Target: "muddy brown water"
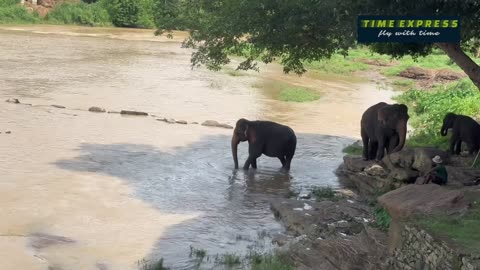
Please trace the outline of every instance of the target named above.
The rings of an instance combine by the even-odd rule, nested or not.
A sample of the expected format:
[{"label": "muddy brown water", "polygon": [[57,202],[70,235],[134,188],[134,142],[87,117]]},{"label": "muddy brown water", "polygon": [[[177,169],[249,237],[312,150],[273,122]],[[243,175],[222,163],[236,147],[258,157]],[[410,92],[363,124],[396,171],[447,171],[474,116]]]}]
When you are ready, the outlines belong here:
[{"label": "muddy brown water", "polygon": [[[0,26],[0,210],[0,269],[131,269],[135,269],[137,261],[143,258],[165,258],[166,265],[176,269],[190,269],[195,264],[189,256],[190,246],[204,249],[210,254],[232,252],[243,254],[252,249],[262,251],[272,249],[269,236],[284,231],[269,209],[268,199],[314,185],[339,187],[333,171],[342,160],[341,149],[359,137],[359,121],[361,113],[371,104],[381,101],[390,101],[391,91],[377,89],[376,85],[363,78],[350,78],[308,74],[302,77],[282,74],[280,66],[262,66],[262,73],[248,72],[235,77],[223,72],[213,72],[203,69],[191,69],[189,64],[190,50],[180,49],[180,37],[173,40],[153,36],[151,31],[142,30],[47,26]],[[238,118],[276,120],[290,126],[297,132],[298,145],[290,173],[279,172],[280,162],[276,159],[261,157],[256,171],[234,171],[229,145],[231,130],[193,125],[174,125],[157,121],[152,117],[123,117],[117,114],[99,114],[86,111],[91,105],[113,110],[140,110],[164,117],[200,122],[210,119],[233,125]],[[277,81],[316,89],[323,97],[315,102],[300,104],[281,102],[275,99]],[[5,99],[13,97],[37,105],[62,104],[66,109],[43,106],[29,106],[5,103]],[[242,163],[246,157],[247,144],[240,144],[239,158]]]}]

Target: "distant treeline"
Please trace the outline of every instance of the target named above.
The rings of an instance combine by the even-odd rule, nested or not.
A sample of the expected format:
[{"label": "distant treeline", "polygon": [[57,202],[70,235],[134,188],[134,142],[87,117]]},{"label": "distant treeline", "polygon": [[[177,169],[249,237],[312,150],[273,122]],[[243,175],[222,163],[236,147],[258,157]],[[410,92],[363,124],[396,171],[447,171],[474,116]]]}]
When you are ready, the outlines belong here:
[{"label": "distant treeline", "polygon": [[24,7],[20,5],[18,0],[0,0],[0,23],[42,23],[65,24],[71,24],[95,26],[114,26],[123,27],[146,28],[167,27],[181,30],[187,27],[186,20],[183,20],[181,15],[182,11],[182,0],[82,0],[82,2],[70,3],[62,3],[57,5],[43,19],[37,12],[30,12]]}]

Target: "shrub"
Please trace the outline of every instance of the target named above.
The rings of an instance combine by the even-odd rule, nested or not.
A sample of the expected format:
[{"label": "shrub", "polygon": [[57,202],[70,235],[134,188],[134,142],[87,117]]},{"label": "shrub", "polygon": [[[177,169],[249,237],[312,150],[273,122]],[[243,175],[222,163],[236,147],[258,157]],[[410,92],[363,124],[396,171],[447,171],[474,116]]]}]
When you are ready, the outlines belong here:
[{"label": "shrub", "polygon": [[374,209],[375,226],[381,229],[381,230],[388,231],[391,221],[391,217],[389,213],[383,207],[377,206]]},{"label": "shrub", "polygon": [[153,28],[154,26],[153,10],[154,2],[153,0],[113,0],[109,6],[110,14],[112,18],[112,21],[115,26],[126,27]]},{"label": "shrub", "polygon": [[109,13],[106,9],[100,2],[92,4],[88,4],[82,2],[78,3],[64,3],[56,6],[52,11],[47,14],[46,20],[53,23],[66,24],[74,24],[94,26],[102,26],[111,25],[111,21]]},{"label": "shrub", "polygon": [[40,21],[39,15],[35,12],[31,13],[26,10],[22,5],[18,5],[18,1],[14,0],[0,0],[0,23],[36,23]]}]

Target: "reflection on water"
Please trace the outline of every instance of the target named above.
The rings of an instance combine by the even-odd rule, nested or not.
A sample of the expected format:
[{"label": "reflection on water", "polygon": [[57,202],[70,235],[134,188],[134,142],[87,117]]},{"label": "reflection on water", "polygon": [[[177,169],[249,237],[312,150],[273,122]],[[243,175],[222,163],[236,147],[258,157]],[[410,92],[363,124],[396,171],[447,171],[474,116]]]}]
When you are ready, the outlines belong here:
[{"label": "reflection on water", "polygon": [[[189,247],[204,248],[210,254],[229,252],[245,252],[258,241],[259,232],[275,233],[283,230],[270,213],[268,201],[275,196],[286,196],[291,189],[300,189],[313,185],[338,186],[333,171],[341,161],[341,149],[359,136],[359,119],[362,112],[374,102],[389,101],[390,91],[378,91],[371,85],[362,81],[304,76],[282,75],[279,66],[262,67],[262,73],[249,72],[244,76],[236,76],[199,69],[191,70],[189,63],[190,50],[180,49],[179,42],[168,42],[145,31],[72,27],[33,26],[12,28],[23,31],[0,30],[0,99],[18,97],[22,102],[36,104],[61,104],[68,108],[34,107],[0,103],[0,131],[11,130],[12,134],[0,134],[0,206],[4,210],[0,224],[0,242],[0,258],[0,269],[46,269],[50,266],[65,269],[98,269],[99,264],[115,269],[133,269],[136,261],[144,257],[165,257],[166,264],[177,269],[188,269],[192,264]],[[291,126],[298,135],[297,149],[290,173],[281,172],[279,159],[260,157],[256,171],[234,170],[230,150],[230,130],[191,125],[173,125],[157,121],[151,117],[123,117],[113,114],[95,114],[84,111],[91,106],[100,106],[111,110],[130,109],[146,111],[160,116],[191,121],[215,120],[232,124],[239,118],[275,120]],[[267,84],[272,81],[285,81],[321,91],[322,99],[306,104],[283,103],[272,99],[271,91],[279,91],[271,87],[263,89],[251,87],[258,83]],[[67,237],[76,242],[37,249],[29,247],[29,234],[42,233]],[[239,161],[246,160],[247,143],[239,146]],[[271,249],[271,243],[265,238],[259,249]]]}]

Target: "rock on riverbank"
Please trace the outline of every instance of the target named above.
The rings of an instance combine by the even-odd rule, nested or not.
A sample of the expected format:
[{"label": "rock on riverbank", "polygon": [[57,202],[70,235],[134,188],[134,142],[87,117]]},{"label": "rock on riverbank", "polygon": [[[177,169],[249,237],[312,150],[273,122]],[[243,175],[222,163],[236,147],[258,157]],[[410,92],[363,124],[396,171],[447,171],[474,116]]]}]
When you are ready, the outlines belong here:
[{"label": "rock on riverbank", "polygon": [[[406,148],[401,151],[385,156],[381,162],[369,161],[363,161],[360,156],[345,156],[344,161],[336,171],[342,184],[355,190],[367,201],[374,202],[385,208],[391,218],[387,248],[389,252],[389,257],[387,265],[378,265],[378,269],[400,270],[409,269],[455,269],[452,264],[458,264],[460,269],[476,269],[479,260],[470,251],[463,249],[446,236],[435,233],[430,233],[425,224],[418,222],[419,218],[460,218],[469,213],[471,206],[477,202],[480,195],[480,169],[471,167],[474,157],[451,156],[446,152],[433,148]],[[413,184],[419,177],[423,177],[432,167],[432,158],[436,155],[441,156],[446,166],[449,177],[447,186],[439,186],[434,184],[422,185]]]},{"label": "rock on riverbank", "polygon": [[271,201],[271,207],[275,215],[296,238],[283,247],[297,266],[296,269],[381,269],[385,264],[388,255],[386,247],[387,243],[387,234],[369,225],[372,219],[372,214],[369,207],[349,199],[342,199],[336,202],[327,200],[319,202],[307,200],[285,199]]}]

